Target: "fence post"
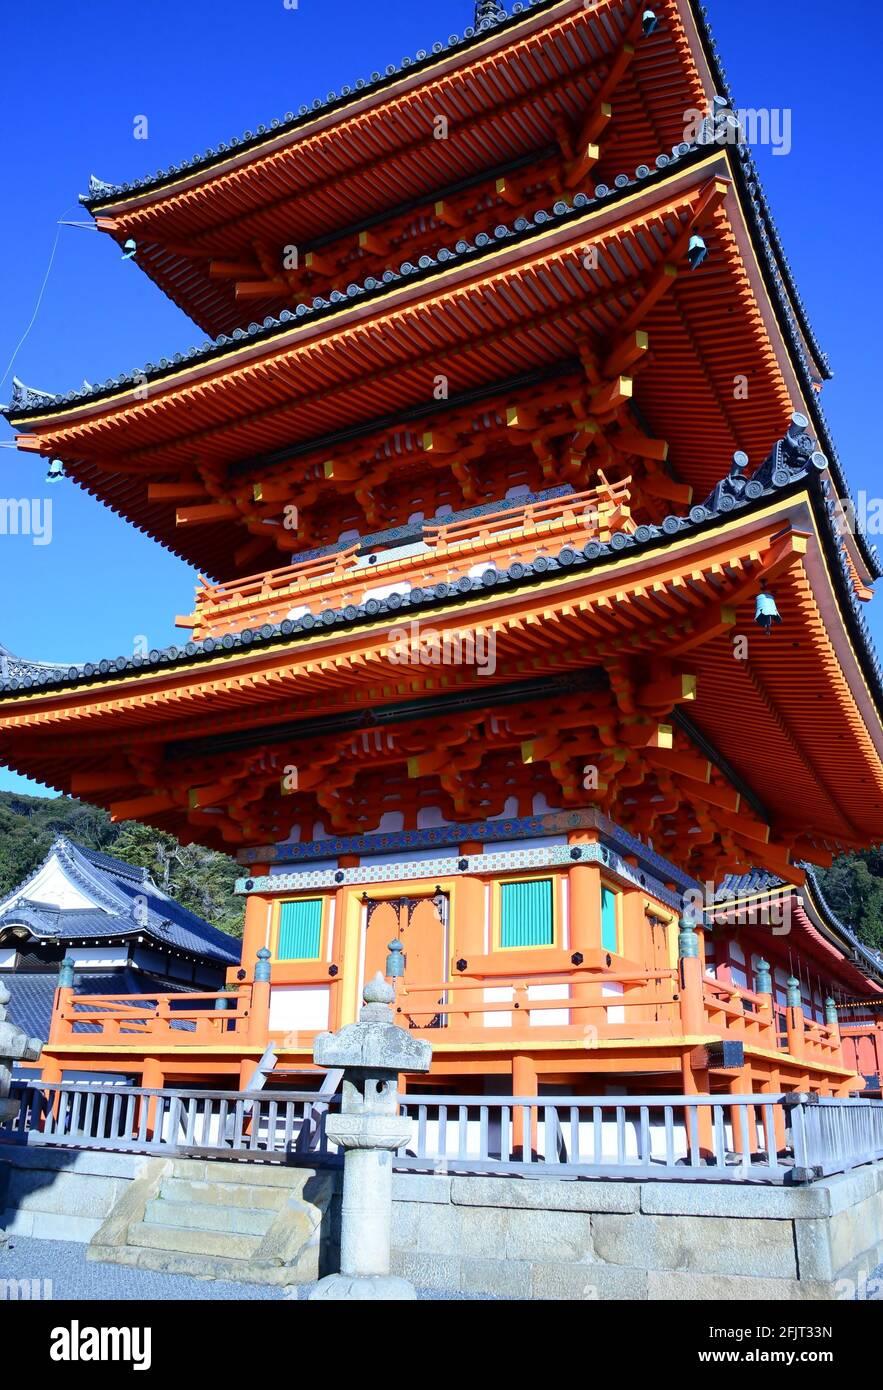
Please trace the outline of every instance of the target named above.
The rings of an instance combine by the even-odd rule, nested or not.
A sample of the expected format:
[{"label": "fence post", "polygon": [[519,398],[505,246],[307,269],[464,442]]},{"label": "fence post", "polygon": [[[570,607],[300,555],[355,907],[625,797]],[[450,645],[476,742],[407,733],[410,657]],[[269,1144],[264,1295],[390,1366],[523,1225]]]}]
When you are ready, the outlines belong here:
[{"label": "fence post", "polygon": [[755,992],[762,1000],[758,1013],[763,1019],[765,1025],[774,1028],[775,1019],[774,1012],[772,975],[770,963],[761,958],[757,963],[754,976]]},{"label": "fence post", "polygon": [[264,946],[257,952],[257,963],[255,967],[249,1018],[248,1039],[250,1043],[265,1046],[269,1037],[269,1023],[271,987],[270,951]]},{"label": "fence post", "polygon": [[686,1036],[700,1035],[706,1031],[706,1022],[704,1004],[702,970],[699,952],[699,941],[693,918],[685,914],[681,917],[678,941],[679,955],[679,998],[682,1027]]},{"label": "fence post", "polygon": [[52,1043],[65,1040],[71,1035],[71,1024],[64,1016],[68,1009],[74,992],[74,958],[66,954],[59,969],[58,982],[53,1005],[53,1011],[51,1016],[48,1042]]},{"label": "fence post", "polygon": [[794,1058],[803,1058],[805,1054],[805,1018],[802,1004],[801,989],[799,980],[792,976],[787,980],[787,1014],[786,1018],[787,1026],[788,1050]]}]

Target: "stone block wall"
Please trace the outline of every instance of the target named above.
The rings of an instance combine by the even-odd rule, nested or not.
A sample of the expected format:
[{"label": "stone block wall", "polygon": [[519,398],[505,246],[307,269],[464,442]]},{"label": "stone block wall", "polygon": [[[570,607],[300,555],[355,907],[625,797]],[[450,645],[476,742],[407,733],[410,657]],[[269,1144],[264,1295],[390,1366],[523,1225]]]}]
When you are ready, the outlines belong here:
[{"label": "stone block wall", "polygon": [[86,1243],[90,1240],[150,1159],[144,1157],[104,1153],[9,1146],[0,1155],[0,1227],[5,1227],[7,1234]]},{"label": "stone block wall", "polygon": [[868,1281],[883,1261],[883,1165],[876,1165],[802,1189],[703,1183],[643,1183],[541,1180],[397,1174],[394,1183],[393,1268],[419,1287],[511,1298],[586,1300],[629,1299],[824,1299],[868,1296]]},{"label": "stone block wall", "polygon": [[[570,1300],[804,1300],[882,1296],[872,1278],[883,1263],[883,1163],[801,1188],[693,1182],[642,1183],[396,1174],[393,1183],[393,1270],[423,1289],[515,1299]],[[0,1223],[15,1234],[88,1243],[115,1209],[124,1210],[126,1194],[151,1160],[137,1156],[11,1148],[0,1156]]]}]

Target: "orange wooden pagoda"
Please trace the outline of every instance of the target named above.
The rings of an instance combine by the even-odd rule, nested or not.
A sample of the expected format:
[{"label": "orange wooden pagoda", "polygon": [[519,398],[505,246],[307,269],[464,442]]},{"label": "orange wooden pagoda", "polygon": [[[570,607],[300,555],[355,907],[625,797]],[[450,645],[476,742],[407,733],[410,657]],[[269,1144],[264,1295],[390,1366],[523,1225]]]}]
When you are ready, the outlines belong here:
[{"label": "orange wooden pagoda", "polygon": [[0,757],[12,768],[132,818],[240,856],[248,902],[243,955],[226,997],[201,1000],[184,1016],[170,999],[80,1001],[61,987],[43,1075],[86,1070],[164,1081],[247,1081],[270,1041],[283,1071],[308,1064],[315,1032],[353,1019],[365,977],[381,968],[397,981],[400,1023],[432,1039],[438,1084],[534,1093],[539,1087],[853,1091],[863,1086],[855,1050],[845,1050],[834,1006],[857,991],[848,941],[819,956],[796,931],[786,951],[768,924],[751,924],[739,983],[714,977],[715,918],[702,911],[724,879],[759,871],[800,889],[805,869],[883,836],[882,681],[860,612],[882,570],[864,538],[842,523],[848,489],[817,400],[827,369],[798,297],[701,13],[691,0],[546,0],[505,10],[484,0],[466,34],[139,184],[92,184],[86,203],[96,221],[210,336],[201,346],[98,386],[54,397],[18,385],[8,413],[20,443],[204,572],[179,647],[10,678],[0,690]]}]

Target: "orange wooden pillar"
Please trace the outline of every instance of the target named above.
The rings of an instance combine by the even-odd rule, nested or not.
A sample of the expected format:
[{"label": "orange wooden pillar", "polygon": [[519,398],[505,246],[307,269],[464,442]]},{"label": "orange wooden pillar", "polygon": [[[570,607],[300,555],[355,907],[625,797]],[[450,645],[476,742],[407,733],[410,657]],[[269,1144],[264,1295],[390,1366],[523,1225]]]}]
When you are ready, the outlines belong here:
[{"label": "orange wooden pillar", "polygon": [[[329,1024],[330,1031],[337,1031],[343,1024],[342,1010],[345,994],[344,973],[347,968],[355,974],[358,969],[358,957],[348,963],[346,958],[347,936],[347,916],[352,890],[344,886],[336,890],[334,897],[334,914],[333,937],[330,968],[334,973],[332,979]],[[350,859],[345,864],[343,856],[340,861],[341,867],[349,867]],[[358,860],[354,855],[355,863],[353,867],[358,865]]]},{"label": "orange wooden pillar", "polygon": [[[534,1097],[538,1095],[538,1079],[535,1061],[532,1057],[522,1054],[516,1054],[512,1061],[512,1086],[513,1096]],[[531,1148],[535,1150],[537,1142],[537,1118],[536,1111],[532,1112],[529,1139],[526,1135],[522,1112],[516,1109],[513,1115],[513,1159],[528,1142]]]},{"label": "orange wooden pillar", "polygon": [[[271,901],[261,895],[252,893],[247,898],[243,933],[241,961],[244,968],[248,971],[248,964],[255,959],[259,950],[269,946],[269,926],[272,907]],[[253,872],[255,878],[265,876],[265,866],[256,866]]]},{"label": "orange wooden pillar", "polygon": [[[448,974],[453,986],[449,994],[451,1005],[483,1002],[482,991],[463,991],[458,995],[455,987],[458,976],[468,974],[469,961],[486,954],[485,932],[486,914],[486,886],[484,880],[474,875],[466,875],[454,885],[448,936]],[[452,1015],[449,1022],[455,1026],[468,1026],[472,1019],[467,1015]],[[459,846],[460,853],[473,855],[479,852],[482,847],[469,844]],[[466,962],[465,971],[458,970],[457,962]]]},{"label": "orange wooden pillar", "polygon": [[836,1047],[835,1059],[841,1066],[845,1065],[842,1036],[840,1032],[839,1019],[835,1000],[829,996],[825,1001],[826,1024],[828,1029],[831,1042]]},{"label": "orange wooden pillar", "polygon": [[[761,999],[759,1014],[769,1032],[768,1046],[772,1049],[778,1048],[771,967],[766,960],[760,959],[755,969],[755,992]],[[767,1148],[775,1147],[776,1152],[783,1150],[786,1143],[785,1119],[781,1107],[776,1106],[773,1112],[773,1134],[766,1136]],[[781,1093],[781,1079],[778,1067],[768,1066],[764,1077],[760,1082],[759,1088],[762,1093],[770,1095],[777,1095]]]},{"label": "orange wooden pillar", "polygon": [[[142,1077],[141,1084],[144,1089],[153,1090],[162,1090],[165,1078],[163,1070],[158,1060],[154,1058],[145,1058],[142,1065]],[[147,1110],[146,1136],[148,1140],[153,1139],[156,1126],[157,1108],[157,1098],[146,1099]],[[145,1102],[145,1098],[142,1098],[142,1106]]]},{"label": "orange wooden pillar", "polygon": [[[601,942],[601,879],[599,865],[587,863],[574,863],[568,871],[568,907],[569,937],[571,956],[588,958],[590,952],[599,950]],[[602,1010],[602,988],[600,983],[591,983],[587,974],[571,985],[571,998],[585,1006],[574,1011],[571,1019],[585,1029],[587,1041],[597,1040],[604,1017]]]}]

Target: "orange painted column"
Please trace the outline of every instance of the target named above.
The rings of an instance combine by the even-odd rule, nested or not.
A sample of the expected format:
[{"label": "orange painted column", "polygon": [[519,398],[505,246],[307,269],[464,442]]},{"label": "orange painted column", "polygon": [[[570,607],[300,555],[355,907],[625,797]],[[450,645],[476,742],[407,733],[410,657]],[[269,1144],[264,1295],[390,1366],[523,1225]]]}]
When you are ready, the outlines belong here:
[{"label": "orange painted column", "polygon": [[[533,1058],[522,1054],[513,1056],[512,1065],[512,1088],[513,1096],[534,1097],[538,1096],[538,1082],[536,1066]],[[526,1142],[525,1128],[521,1111],[517,1109],[513,1115],[513,1158]],[[532,1149],[536,1150],[537,1136],[537,1120],[536,1111],[532,1111],[529,1142]]]},{"label": "orange painted column", "polygon": [[[343,887],[336,891],[334,897],[334,932],[330,966],[330,970],[336,973],[331,977],[337,982],[331,985],[331,1003],[329,1017],[329,1026],[331,1031],[335,1031],[342,1026],[341,1012],[344,995],[344,978],[347,926],[347,914],[352,888]],[[357,957],[350,964],[350,968],[354,974],[358,969]]]},{"label": "orange painted column", "polygon": [[[448,972],[450,980],[455,983],[458,977],[467,974],[470,961],[485,954],[486,898],[486,886],[484,880],[473,875],[467,875],[456,881],[453,892],[448,943]],[[449,995],[451,1004],[458,1005],[476,1004],[483,1001],[482,991],[472,990],[459,992],[452,988]],[[465,1026],[481,1021],[481,1014],[477,1012],[471,1017],[457,1014],[450,1017],[454,1026]],[[467,851],[476,852],[476,847],[460,845],[461,855]],[[457,961],[465,961],[468,969],[461,972],[457,968]]]},{"label": "orange painted column", "polygon": [[[777,1152],[783,1151],[786,1144],[786,1132],[785,1119],[781,1106],[775,1106],[773,1114],[774,1133],[773,1137]],[[762,1093],[774,1096],[782,1095],[781,1076],[778,1068],[773,1067],[761,1082],[759,1088]]]},{"label": "orange painted column", "polygon": [[[685,1036],[695,1038],[707,1032],[703,994],[702,964],[699,953],[699,939],[694,927],[694,919],[686,914],[681,918],[678,942],[679,959],[678,972],[679,998],[682,1030]],[[682,1076],[685,1095],[709,1094],[709,1076],[706,1068],[693,1068],[689,1049],[685,1049],[682,1058]],[[697,1114],[700,1150],[710,1152],[713,1148],[711,1112],[708,1107],[700,1107]]]},{"label": "orange painted column", "polygon": [[682,1026],[685,1036],[705,1035],[707,1028],[703,992],[702,964],[699,955],[699,941],[691,920],[685,916],[681,920],[679,936],[679,1000]]},{"label": "orange painted column", "polygon": [[[568,871],[568,905],[570,955],[588,957],[589,952],[601,948],[601,878],[599,865],[591,863],[574,863]],[[571,1020],[586,1029],[588,1037],[599,1037],[605,1016],[602,1009],[602,991],[600,983],[591,983],[588,973],[571,986],[572,998],[590,1007],[575,1010]]]},{"label": "orange painted column", "polygon": [[830,997],[825,1000],[826,1023],[829,1033],[830,1039],[836,1050],[834,1056],[835,1061],[841,1065],[845,1065],[842,1036],[840,1032],[839,1019],[835,1000]]},{"label": "orange painted column", "polygon": [[[158,1060],[154,1058],[145,1058],[142,1067],[142,1088],[152,1090],[162,1090],[164,1083],[164,1073]],[[147,1124],[146,1133],[148,1141],[153,1138],[156,1125],[157,1103],[156,1098],[151,1098],[147,1103]]]},{"label": "orange painted column", "polygon": [[[250,964],[254,961],[259,950],[268,945],[268,926],[270,918],[271,904],[269,899],[258,894],[250,894],[247,899],[243,935],[241,960],[243,968],[249,971]],[[263,876],[261,865],[261,872],[255,871],[255,877]]]}]

